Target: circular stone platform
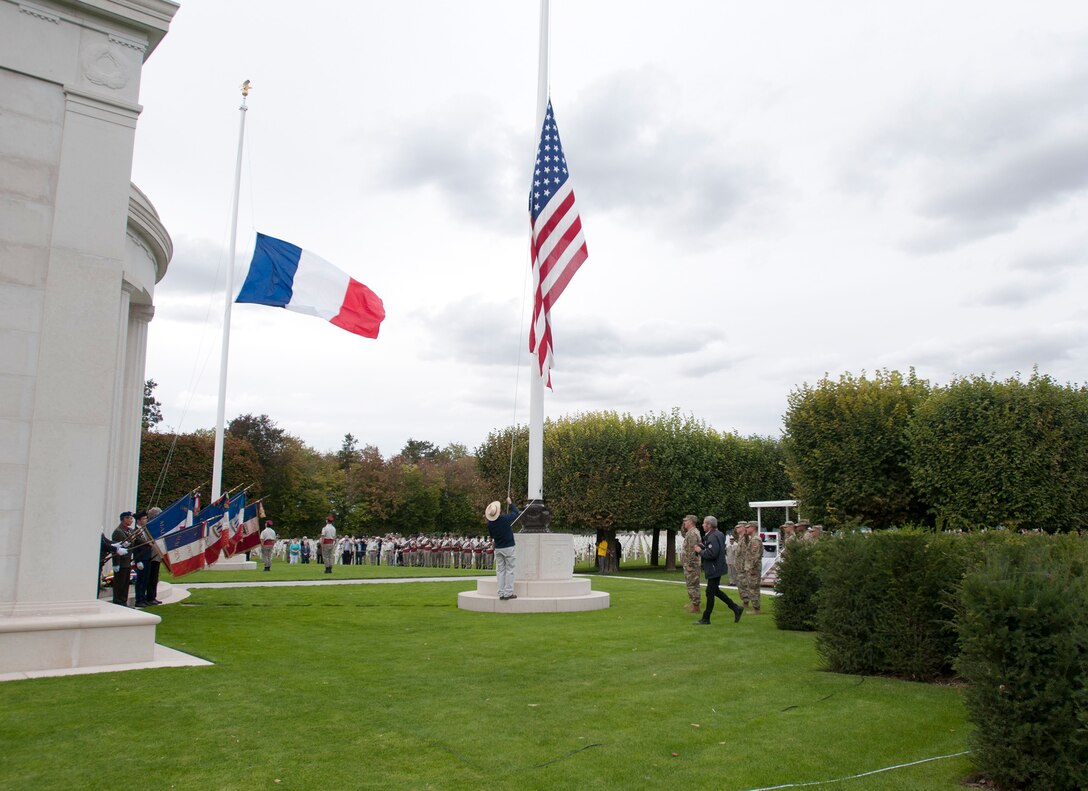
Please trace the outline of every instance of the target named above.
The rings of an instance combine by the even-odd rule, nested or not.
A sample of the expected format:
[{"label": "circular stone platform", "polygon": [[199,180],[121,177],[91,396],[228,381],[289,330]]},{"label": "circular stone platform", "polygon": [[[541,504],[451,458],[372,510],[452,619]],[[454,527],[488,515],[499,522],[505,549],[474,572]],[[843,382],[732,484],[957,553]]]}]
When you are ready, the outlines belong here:
[{"label": "circular stone platform", "polygon": [[521,533],[516,535],[516,555],[514,592],[518,598],[503,601],[497,597],[497,580],[493,577],[477,581],[477,590],[458,593],[458,608],[471,611],[509,613],[574,612],[604,609],[610,607],[610,594],[592,591],[590,578],[573,578],[574,554],[572,536],[568,534],[546,533]]}]

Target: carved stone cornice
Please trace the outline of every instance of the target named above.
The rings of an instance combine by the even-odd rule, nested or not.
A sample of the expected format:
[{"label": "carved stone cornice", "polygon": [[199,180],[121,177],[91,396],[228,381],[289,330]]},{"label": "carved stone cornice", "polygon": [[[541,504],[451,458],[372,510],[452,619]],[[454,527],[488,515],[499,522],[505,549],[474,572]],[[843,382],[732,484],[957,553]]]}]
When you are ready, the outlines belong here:
[{"label": "carved stone cornice", "polygon": [[32,4],[20,2],[18,5],[20,13],[39,19],[46,22],[59,25],[61,20],[60,17],[44,9]]}]

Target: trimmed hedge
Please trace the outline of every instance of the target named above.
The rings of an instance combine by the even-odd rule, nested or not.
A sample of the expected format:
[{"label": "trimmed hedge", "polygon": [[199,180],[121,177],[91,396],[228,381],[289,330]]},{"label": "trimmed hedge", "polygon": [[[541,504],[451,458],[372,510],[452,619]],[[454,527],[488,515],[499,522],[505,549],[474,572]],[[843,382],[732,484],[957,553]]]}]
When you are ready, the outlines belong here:
[{"label": "trimmed hedge", "polygon": [[780,568],[776,622],[780,629],[818,629],[816,644],[830,670],[843,673],[888,674],[926,681],[958,671],[968,683],[964,696],[969,718],[976,727],[971,736],[972,759],[981,773],[1004,789],[1031,791],[1082,791],[1088,788],[1088,539],[1075,535],[1018,535],[1001,531],[967,534],[938,534],[908,530],[870,534],[855,533],[821,541],[817,546],[792,546]]},{"label": "trimmed hedge", "polygon": [[968,560],[965,536],[909,530],[869,534],[855,533],[831,540],[835,548],[819,553],[820,588],[816,595],[817,648],[831,671],[847,673],[890,674],[916,680],[928,680],[952,674],[957,637],[952,617],[957,589]]},{"label": "trimmed hedge", "polygon": [[985,560],[964,578],[960,593],[962,608],[958,621],[961,653],[955,667],[969,683],[964,698],[970,720],[977,726],[971,735],[972,759],[980,771],[1002,787],[1043,791],[1077,791],[1088,787],[1088,542],[1077,536],[1048,537],[1022,536],[991,548]]},{"label": "trimmed hedge", "polygon": [[775,589],[778,594],[773,612],[777,628],[782,630],[815,631],[817,610],[816,595],[820,588],[820,569],[822,565],[821,549],[834,543],[830,538],[814,542],[792,542],[780,561]]}]

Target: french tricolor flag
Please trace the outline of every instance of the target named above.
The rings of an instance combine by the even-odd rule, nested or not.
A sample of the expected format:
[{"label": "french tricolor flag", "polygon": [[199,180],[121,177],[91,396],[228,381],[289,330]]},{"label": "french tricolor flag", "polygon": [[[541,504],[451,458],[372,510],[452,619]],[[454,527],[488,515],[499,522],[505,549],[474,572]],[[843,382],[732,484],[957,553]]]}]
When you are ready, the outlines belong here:
[{"label": "french tricolor flag", "polygon": [[252,303],[284,308],[323,319],[350,332],[376,339],[385,313],[382,301],[374,292],[325,260],[293,244],[259,233],[248,273],[235,302]]}]

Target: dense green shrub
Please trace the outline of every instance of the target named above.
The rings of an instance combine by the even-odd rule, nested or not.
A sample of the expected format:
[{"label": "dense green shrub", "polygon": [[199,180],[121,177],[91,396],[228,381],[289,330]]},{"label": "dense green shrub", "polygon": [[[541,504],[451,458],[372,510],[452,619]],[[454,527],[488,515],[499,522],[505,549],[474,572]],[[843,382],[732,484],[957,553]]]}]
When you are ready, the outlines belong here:
[{"label": "dense green shrub", "polygon": [[1040,528],[1053,533],[1088,527],[1088,388],[1063,386],[1035,372],[1027,383],[1015,378],[997,382],[981,376],[958,379],[946,387],[935,389],[915,410],[908,428],[911,479],[921,498],[930,504],[939,527],[960,528],[1001,525],[1011,528]]},{"label": "dense green shrub", "polygon": [[956,649],[956,632],[951,618],[953,600],[965,563],[965,536],[935,534],[928,531],[900,530],[874,534],[853,533],[836,540],[819,555],[820,588],[816,598],[817,647],[832,671],[851,673],[885,673],[921,680],[931,679],[951,673]]},{"label": "dense green shrub", "polygon": [[1026,536],[991,547],[985,560],[963,579],[959,620],[960,654],[955,667],[970,682],[964,697],[969,717],[976,727],[971,737],[973,761],[983,774],[1005,788],[1056,791],[1075,791],[1088,787],[1088,543],[1079,536]]},{"label": "dense green shrub", "polygon": [[804,502],[806,513],[812,520],[834,527],[862,524],[876,529],[925,520],[928,510],[911,481],[908,465],[908,427],[912,414],[926,398],[930,389],[926,381],[917,379],[912,369],[906,376],[897,371],[878,371],[870,377],[844,374],[835,382],[825,377],[813,387],[806,384],[789,394],[782,444],[789,476],[796,496]]},{"label": "dense green shrub", "polygon": [[830,538],[816,542],[793,542],[784,554],[779,564],[775,589],[778,594],[773,611],[777,628],[784,630],[811,631],[816,630],[816,596],[820,587],[820,549],[833,543]]},{"label": "dense green shrub", "polygon": [[942,529],[970,529],[999,526],[1060,532],[1088,528],[1088,385],[1062,385],[1035,370],[1026,382],[1017,376],[1000,382],[984,376],[959,377],[946,386],[935,386],[896,371],[877,371],[873,376],[842,374],[836,382],[826,377],[813,386],[806,384],[790,392],[781,445],[794,496],[804,501],[807,516],[830,526],[892,527],[909,522],[930,524]]}]

